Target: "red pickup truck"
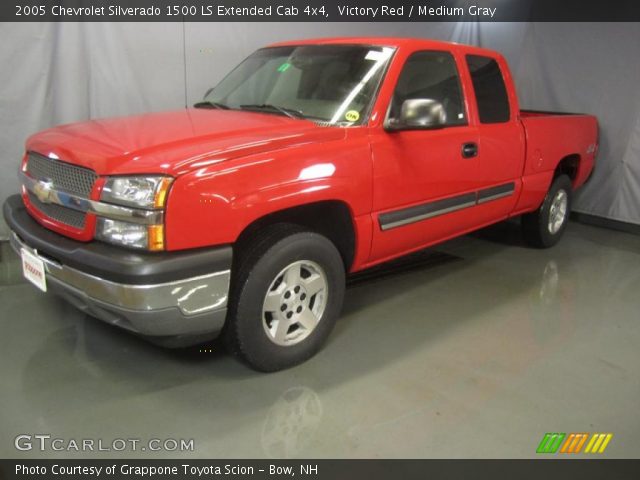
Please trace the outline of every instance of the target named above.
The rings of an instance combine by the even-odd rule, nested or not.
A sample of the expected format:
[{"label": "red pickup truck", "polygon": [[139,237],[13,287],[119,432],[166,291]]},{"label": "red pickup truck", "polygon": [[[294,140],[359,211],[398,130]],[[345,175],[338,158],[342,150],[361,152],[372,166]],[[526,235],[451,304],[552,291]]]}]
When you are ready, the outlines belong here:
[{"label": "red pickup truck", "polygon": [[386,38],[341,38],[279,43],[256,51],[190,109],[68,124],[29,137],[20,172],[22,194],[10,197],[3,207],[13,246],[22,258],[24,275],[43,290],[52,290],[94,317],[165,344],[184,345],[221,335],[228,348],[253,368],[267,372],[289,367],[314,355],[327,338],[341,310],[346,275],[520,214],[526,241],[541,248],[556,244],[566,227],[573,192],[589,178],[598,146],[597,120],[594,116],[520,110],[512,78],[504,58],[496,52],[469,46],[425,40]]}]

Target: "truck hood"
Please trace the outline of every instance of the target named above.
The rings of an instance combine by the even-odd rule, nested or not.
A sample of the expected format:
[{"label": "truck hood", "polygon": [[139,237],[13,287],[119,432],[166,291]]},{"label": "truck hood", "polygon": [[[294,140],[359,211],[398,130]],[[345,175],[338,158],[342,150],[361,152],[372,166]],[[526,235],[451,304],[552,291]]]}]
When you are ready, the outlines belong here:
[{"label": "truck hood", "polygon": [[321,127],[310,121],[295,119],[277,115],[242,111],[198,109],[183,110],[95,120],[59,126],[38,133],[27,139],[27,150],[32,150],[52,158],[56,158],[93,169],[100,175],[161,173],[177,176],[197,168],[248,155],[287,148],[301,144],[326,142],[343,138],[346,132],[343,128]]}]

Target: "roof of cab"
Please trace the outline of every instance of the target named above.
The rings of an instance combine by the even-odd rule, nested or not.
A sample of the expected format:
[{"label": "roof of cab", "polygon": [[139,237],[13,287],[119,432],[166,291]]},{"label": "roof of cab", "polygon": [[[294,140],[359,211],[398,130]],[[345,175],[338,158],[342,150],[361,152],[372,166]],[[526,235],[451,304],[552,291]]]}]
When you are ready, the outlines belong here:
[{"label": "roof of cab", "polygon": [[373,36],[371,37],[336,37],[318,38],[286,41],[270,44],[269,47],[282,46],[308,45],[355,44],[388,46],[398,48],[405,47],[412,50],[421,49],[461,50],[468,53],[472,52],[492,56],[500,55],[495,51],[473,46],[451,42],[440,41],[427,39],[395,37]]}]

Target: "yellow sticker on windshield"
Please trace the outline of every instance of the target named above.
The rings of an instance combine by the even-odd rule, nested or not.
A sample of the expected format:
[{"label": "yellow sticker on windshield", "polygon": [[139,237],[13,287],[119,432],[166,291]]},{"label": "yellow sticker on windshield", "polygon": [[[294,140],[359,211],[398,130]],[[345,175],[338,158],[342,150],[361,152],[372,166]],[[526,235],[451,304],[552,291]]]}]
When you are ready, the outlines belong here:
[{"label": "yellow sticker on windshield", "polygon": [[354,122],[358,120],[359,118],[359,112],[354,110],[350,110],[345,113],[345,118],[347,121]]}]

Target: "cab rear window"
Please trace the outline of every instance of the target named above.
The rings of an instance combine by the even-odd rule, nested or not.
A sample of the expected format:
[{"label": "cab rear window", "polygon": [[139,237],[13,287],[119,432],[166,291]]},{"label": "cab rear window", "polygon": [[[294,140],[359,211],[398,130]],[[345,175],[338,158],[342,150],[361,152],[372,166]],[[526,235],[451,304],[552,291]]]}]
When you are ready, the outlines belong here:
[{"label": "cab rear window", "polygon": [[508,122],[510,117],[510,110],[508,97],[505,83],[497,61],[489,57],[474,55],[467,55],[466,60],[471,76],[476,98],[479,115],[481,123],[487,124],[492,123],[501,123]]}]

